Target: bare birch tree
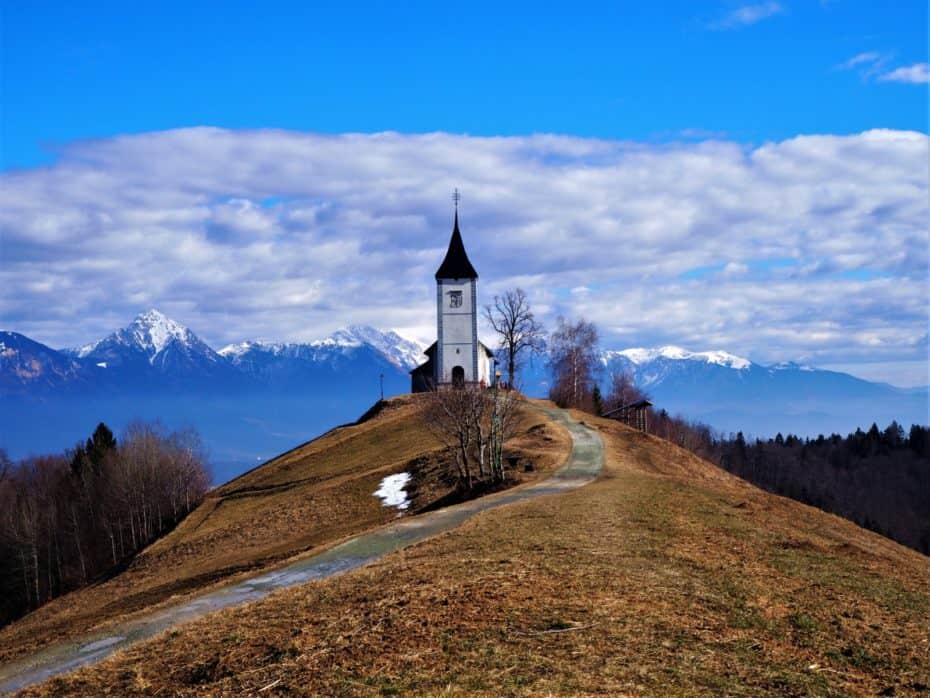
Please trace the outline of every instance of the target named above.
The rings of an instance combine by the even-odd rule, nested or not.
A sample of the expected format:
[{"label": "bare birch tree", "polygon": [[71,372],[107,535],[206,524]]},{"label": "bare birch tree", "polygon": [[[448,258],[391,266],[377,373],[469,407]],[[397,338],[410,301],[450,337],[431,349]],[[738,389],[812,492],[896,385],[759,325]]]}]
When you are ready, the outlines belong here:
[{"label": "bare birch tree", "polygon": [[631,373],[626,370],[613,370],[610,375],[610,383],[606,399],[606,409],[609,410],[621,407],[643,399],[648,399],[648,396],[636,384]]},{"label": "bare birch tree", "polygon": [[560,316],[557,321],[557,328],[552,334],[549,342],[550,354],[550,366],[553,379],[549,397],[560,406],[591,410],[591,398],[600,366],[598,351],[599,334],[595,325],[582,319],[571,322]]}]

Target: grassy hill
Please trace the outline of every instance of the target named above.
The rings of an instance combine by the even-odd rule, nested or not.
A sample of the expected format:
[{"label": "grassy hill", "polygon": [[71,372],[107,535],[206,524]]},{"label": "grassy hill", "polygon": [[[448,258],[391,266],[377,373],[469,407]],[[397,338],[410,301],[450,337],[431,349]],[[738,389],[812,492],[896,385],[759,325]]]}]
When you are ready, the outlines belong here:
[{"label": "grassy hill", "polygon": [[339,577],[277,592],[260,602],[220,612],[118,654],[105,662],[27,691],[25,695],[204,695],[584,695],[908,695],[927,692],[930,678],[930,559],[835,516],[756,489],[683,450],[615,423],[578,414],[601,432],[608,454],[605,472],[596,482],[566,494],[532,500],[479,514],[460,528],[397,552],[370,566]]},{"label": "grassy hill", "polygon": [[[137,614],[256,569],[268,567],[304,552],[321,550],[345,538],[397,518],[399,511],[385,506],[373,495],[383,477],[406,470],[412,474],[411,505],[403,515],[410,515],[449,494],[451,487],[443,466],[442,449],[421,422],[420,402],[414,395],[388,400],[357,424],[338,428],[250,471],[215,490],[175,530],[140,553],[124,571],[110,579],[58,598],[0,632],[0,662],[8,662],[47,644],[71,638]],[[539,479],[563,460],[570,449],[567,433],[536,410],[523,409],[509,451],[537,465],[533,473],[515,472],[515,484]]]}]

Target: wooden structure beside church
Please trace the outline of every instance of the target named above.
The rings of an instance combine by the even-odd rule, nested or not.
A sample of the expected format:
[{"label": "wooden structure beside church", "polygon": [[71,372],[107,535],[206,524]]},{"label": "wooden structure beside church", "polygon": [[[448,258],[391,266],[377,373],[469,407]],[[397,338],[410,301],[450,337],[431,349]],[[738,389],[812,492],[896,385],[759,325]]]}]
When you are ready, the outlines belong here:
[{"label": "wooden structure beside church", "polygon": [[643,399],[617,408],[604,413],[600,416],[617,420],[643,432],[646,432],[648,428],[648,409],[653,405],[650,401]]}]

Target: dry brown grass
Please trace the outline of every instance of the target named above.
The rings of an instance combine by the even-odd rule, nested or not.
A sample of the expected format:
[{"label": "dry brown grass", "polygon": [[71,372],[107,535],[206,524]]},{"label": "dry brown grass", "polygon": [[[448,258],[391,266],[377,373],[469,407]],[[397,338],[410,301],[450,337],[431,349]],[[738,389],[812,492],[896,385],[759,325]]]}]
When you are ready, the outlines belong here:
[{"label": "dry brown grass", "polygon": [[756,489],[686,452],[616,424],[582,416],[601,431],[609,450],[606,473],[596,482],[569,494],[538,499],[483,513],[456,530],[393,554],[373,566],[336,578],[282,591],[260,602],[208,617],[124,652],[101,664],[28,691],[26,695],[260,695],[318,695],[544,696],[549,695],[790,695],[907,695],[926,692],[930,679],[930,559],[836,517]]},{"label": "dry brown grass", "polygon": [[[420,422],[420,402],[415,395],[392,399],[377,415],[361,424],[340,428],[276,458],[217,489],[171,533],[142,552],[124,572],[107,581],[62,597],[0,631],[0,662],[7,662],[53,642],[81,635],[199,591],[207,587],[309,551],[317,551],[357,533],[395,519],[397,510],[384,507],[372,494],[385,475],[406,470],[413,471],[415,487],[411,513],[450,492],[450,481],[443,477],[441,448]],[[559,464],[569,452],[568,434],[534,410],[524,409],[509,450],[537,463],[537,472],[515,474],[513,485],[535,480]]]}]

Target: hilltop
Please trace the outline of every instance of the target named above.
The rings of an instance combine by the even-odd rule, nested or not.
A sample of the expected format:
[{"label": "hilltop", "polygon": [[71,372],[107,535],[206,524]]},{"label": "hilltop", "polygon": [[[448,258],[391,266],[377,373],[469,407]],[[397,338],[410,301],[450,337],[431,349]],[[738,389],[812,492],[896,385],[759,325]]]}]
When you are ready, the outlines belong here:
[{"label": "hilltop", "polygon": [[[141,552],[121,574],[56,599],[0,631],[0,662],[7,662],[49,644],[99,629],[248,572],[266,568],[309,551],[318,552],[354,534],[436,505],[452,492],[452,481],[445,474],[443,449],[423,425],[419,399],[405,395],[378,404],[357,423],[341,427],[281,455],[210,492],[204,502],[173,531]],[[521,463],[533,462],[533,472],[514,472],[511,484],[529,483],[543,476],[562,461],[568,451],[568,435],[539,412],[523,408],[509,450]],[[374,494],[385,477],[403,472],[411,476],[405,491],[407,506],[403,509],[385,506]]]},{"label": "hilltop", "polygon": [[[182,695],[304,692],[331,695],[893,695],[925,692],[930,682],[926,618],[930,615],[930,559],[832,515],[759,490],[681,449],[613,422],[578,413],[574,416],[598,430],[607,448],[606,470],[597,481],[571,493],[537,499],[482,513],[462,526],[343,576],[277,592],[265,600],[212,615],[119,654],[101,664],[28,691],[25,695],[87,694]],[[282,460],[266,479],[246,480],[249,488],[277,486],[288,464]]]}]

